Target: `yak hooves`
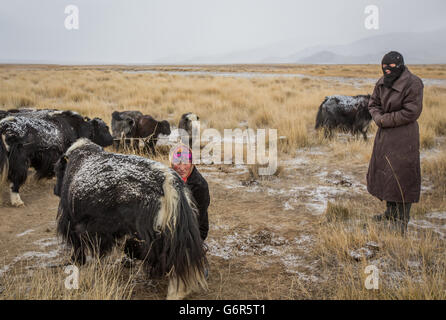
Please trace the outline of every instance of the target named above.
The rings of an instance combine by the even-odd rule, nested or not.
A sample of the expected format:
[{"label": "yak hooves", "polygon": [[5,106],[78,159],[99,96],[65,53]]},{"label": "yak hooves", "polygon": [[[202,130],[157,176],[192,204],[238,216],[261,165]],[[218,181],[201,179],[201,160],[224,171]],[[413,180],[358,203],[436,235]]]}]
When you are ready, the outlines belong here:
[{"label": "yak hooves", "polygon": [[11,196],[11,205],[15,207],[23,207],[25,206],[24,202],[23,202],[18,194],[16,194]]}]

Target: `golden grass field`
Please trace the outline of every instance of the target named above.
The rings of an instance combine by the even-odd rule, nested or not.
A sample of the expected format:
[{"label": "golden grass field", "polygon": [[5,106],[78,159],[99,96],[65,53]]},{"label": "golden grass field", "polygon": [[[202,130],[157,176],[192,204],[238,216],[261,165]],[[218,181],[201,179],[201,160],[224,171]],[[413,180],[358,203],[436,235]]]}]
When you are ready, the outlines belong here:
[{"label": "golden grass field", "polygon": [[[286,136],[279,143],[279,171],[272,177],[258,177],[255,166],[213,165],[198,167],[210,184],[211,204],[209,210],[210,230],[208,239],[210,268],[209,291],[192,294],[191,299],[446,299],[446,287],[446,86],[425,86],[424,107],[420,120],[422,167],[422,195],[420,203],[413,206],[408,236],[404,238],[387,227],[372,223],[370,217],[384,210],[385,205],[368,194],[365,188],[365,179],[376,127],[372,124],[367,142],[342,133],[327,141],[314,127],[317,110],[325,96],[334,94],[351,95],[372,93],[373,85],[359,81],[354,85],[313,77],[320,76],[379,78],[381,69],[376,65],[356,66],[264,65],[192,66],[196,71],[299,73],[310,77],[292,78],[286,77],[246,78],[193,75],[189,76],[147,73],[129,73],[124,70],[150,70],[173,71],[190,70],[191,66],[73,66],[1,65],[0,70],[0,109],[27,107],[69,109],[90,117],[100,117],[110,125],[112,111],[137,110],[176,125],[184,112],[196,112],[205,126],[220,130],[236,128],[246,121],[250,128],[277,128],[279,136]],[[119,264],[121,254],[119,250],[103,261],[94,259],[80,270],[80,289],[66,290],[63,281],[66,276],[60,264],[66,261],[70,253],[61,248],[55,237],[55,221],[58,199],[52,192],[54,180],[40,181],[29,179],[21,192],[26,208],[13,208],[6,202],[0,208],[0,299],[164,299],[167,281],[147,280],[140,268],[126,269]],[[412,72],[422,77],[446,80],[446,66],[442,65],[408,66]],[[380,271],[379,290],[368,290],[365,286],[365,266],[375,264]],[[370,241],[379,245],[370,258],[352,259],[350,252],[366,247]],[[160,155],[157,160],[167,163],[167,155]],[[6,186],[2,196],[7,199]]]}]

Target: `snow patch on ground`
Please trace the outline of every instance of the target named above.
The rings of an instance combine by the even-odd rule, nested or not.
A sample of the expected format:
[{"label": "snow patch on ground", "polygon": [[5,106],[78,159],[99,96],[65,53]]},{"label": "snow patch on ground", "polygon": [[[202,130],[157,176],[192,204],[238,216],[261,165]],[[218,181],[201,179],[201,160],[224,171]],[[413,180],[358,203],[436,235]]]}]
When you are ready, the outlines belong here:
[{"label": "snow patch on ground", "polygon": [[277,262],[277,258],[288,273],[296,274],[300,280],[316,282],[320,280],[313,274],[315,273],[317,261],[314,261],[310,264],[305,261],[302,255],[296,252],[296,249],[305,254],[309,253],[314,242],[312,235],[304,234],[299,236],[290,241],[284,238],[266,230],[262,230],[254,233],[241,233],[235,232],[218,240],[211,239],[208,243],[209,250],[209,254],[227,260],[242,256],[256,256],[260,257],[262,266],[266,267]]},{"label": "snow patch on ground", "polygon": [[444,212],[434,212],[426,214],[426,217],[433,219],[438,219],[445,220],[446,218],[446,211],[442,211]]},{"label": "snow patch on ground", "polygon": [[53,237],[49,238],[46,238],[38,240],[32,243],[35,244],[42,248],[47,248],[45,247],[59,245],[60,243],[60,242],[57,237]]},{"label": "snow patch on ground", "polygon": [[11,269],[11,267],[19,262],[26,261],[33,261],[32,265],[28,265],[25,269],[32,269],[38,267],[45,267],[52,266],[56,263],[54,260],[60,256],[65,247],[64,245],[59,245],[59,240],[55,237],[50,238],[45,238],[32,242],[36,245],[43,249],[53,246],[57,248],[49,251],[28,251],[14,258],[10,264],[3,266],[0,270],[0,277]]},{"label": "snow patch on ground", "polygon": [[435,224],[427,220],[423,219],[412,219],[414,220],[410,221],[408,225],[413,227],[416,229],[420,229],[429,230],[439,235],[442,239],[446,239],[446,224],[441,225],[437,224]]},{"label": "snow patch on ground", "polygon": [[31,233],[35,231],[34,229],[29,229],[21,233],[16,235],[16,237],[21,237]]}]

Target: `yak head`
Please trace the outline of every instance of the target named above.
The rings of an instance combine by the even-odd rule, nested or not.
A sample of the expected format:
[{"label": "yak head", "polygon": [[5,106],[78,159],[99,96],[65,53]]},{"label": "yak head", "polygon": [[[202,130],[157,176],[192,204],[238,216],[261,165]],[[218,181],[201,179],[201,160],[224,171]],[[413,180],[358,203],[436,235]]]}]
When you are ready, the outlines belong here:
[{"label": "yak head", "polygon": [[103,147],[111,146],[113,142],[113,138],[109,131],[109,128],[104,121],[98,118],[95,118],[91,120],[88,120],[88,122],[91,127],[91,132],[90,136],[87,136],[91,141]]},{"label": "yak head", "polygon": [[115,127],[113,131],[117,131],[113,133],[115,134],[115,136],[119,138],[122,134],[127,137],[132,137],[132,134],[135,130],[135,120],[129,117],[127,117],[122,120],[116,123],[115,122]]},{"label": "yak head", "polygon": [[164,135],[170,135],[171,133],[170,125],[168,121],[167,120],[163,120],[163,121],[158,122],[157,129],[157,133],[160,133]]},{"label": "yak head", "polygon": [[360,130],[362,131],[366,128],[367,128],[369,124],[372,119],[372,117],[368,109],[369,99],[370,99],[370,95],[366,96],[363,96],[362,100],[359,104],[355,120],[355,127]]}]

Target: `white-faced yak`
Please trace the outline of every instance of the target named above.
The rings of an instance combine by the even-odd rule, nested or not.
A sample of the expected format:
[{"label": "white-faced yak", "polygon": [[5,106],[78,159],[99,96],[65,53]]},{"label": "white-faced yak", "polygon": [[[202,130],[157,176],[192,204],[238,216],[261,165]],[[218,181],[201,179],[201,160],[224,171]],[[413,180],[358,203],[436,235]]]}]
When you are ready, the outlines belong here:
[{"label": "white-faced yak", "polygon": [[162,164],[144,157],[106,152],[99,146],[86,139],[81,139],[72,145],[56,165],[57,182],[53,192],[60,197],[57,221],[57,231],[73,250],[71,261],[81,265],[85,262],[87,252],[98,254],[102,258],[122,239],[126,239],[124,250],[128,257],[143,260],[150,277],[169,276],[168,299],[182,299],[195,287],[207,288],[204,273],[205,255],[198,225],[197,210],[192,201],[188,189],[176,172]]},{"label": "white-faced yak", "polygon": [[324,128],[325,137],[331,138],[333,129],[338,128],[347,132],[351,132],[354,136],[362,133],[364,140],[367,140],[367,132],[372,118],[368,110],[368,106],[370,95],[345,96],[337,95],[326,97],[320,106],[317,115],[315,129]]},{"label": "white-faced yak", "polygon": [[10,110],[7,116],[0,120],[0,172],[3,182],[9,181],[10,187],[10,201],[13,206],[24,206],[19,194],[19,189],[26,181],[29,167],[33,167],[36,171],[36,179],[49,178],[54,177],[54,165],[63,153],[80,137],[86,137],[104,146],[112,145],[112,137],[107,126],[101,119],[97,118],[91,120],[71,111],[43,110],[27,110]]}]

